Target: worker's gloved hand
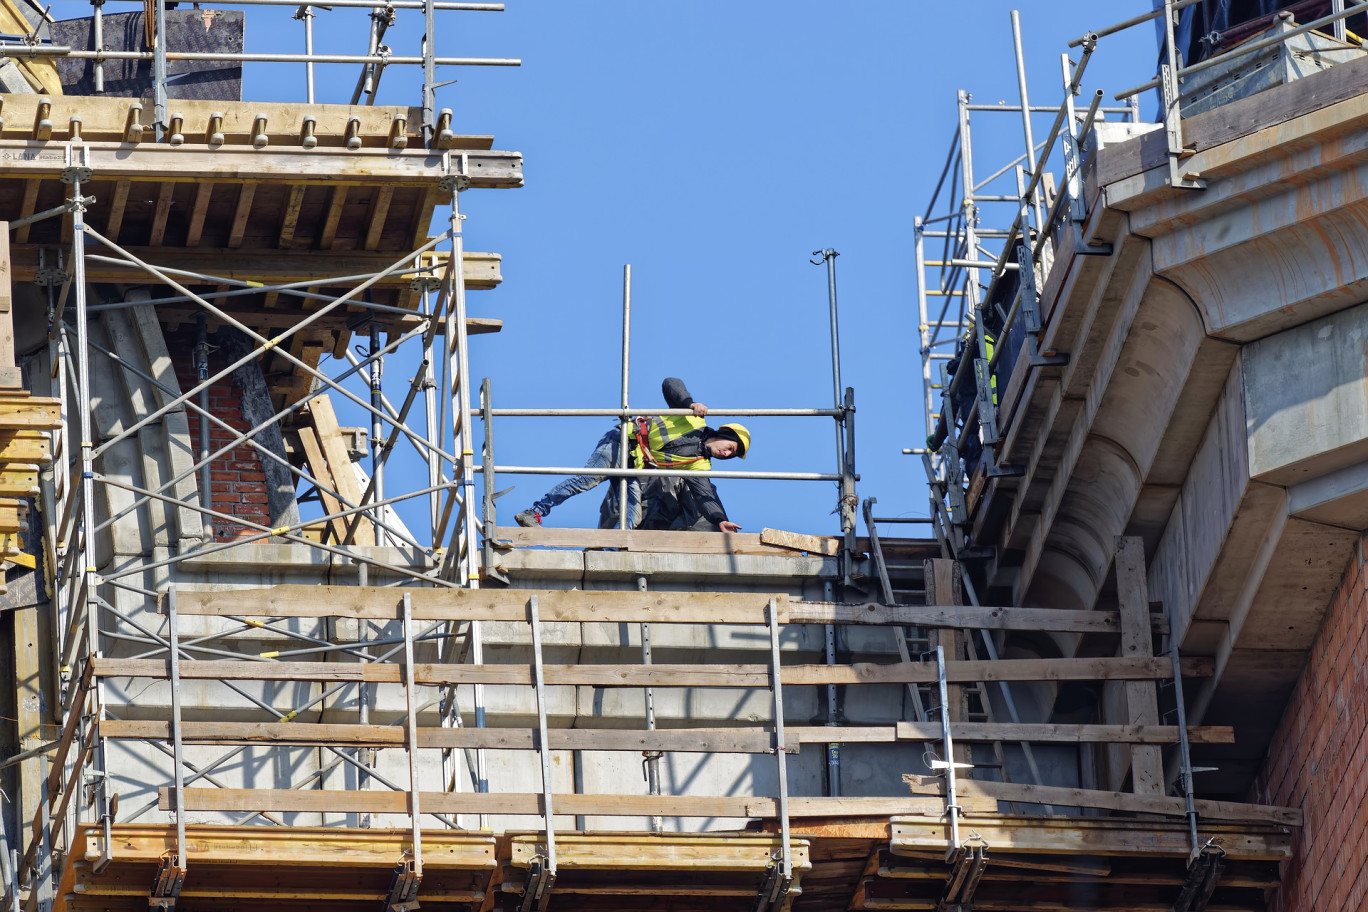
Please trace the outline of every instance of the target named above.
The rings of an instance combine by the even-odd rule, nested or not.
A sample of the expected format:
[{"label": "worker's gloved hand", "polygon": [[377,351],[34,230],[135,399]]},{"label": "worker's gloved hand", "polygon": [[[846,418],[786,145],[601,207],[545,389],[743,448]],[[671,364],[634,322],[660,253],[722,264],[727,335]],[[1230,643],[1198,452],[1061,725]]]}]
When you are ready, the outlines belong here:
[{"label": "worker's gloved hand", "polygon": [[741,531],[742,527],[735,523],[730,521],[724,521],[718,524],[720,531],[727,533],[735,533]]},{"label": "worker's gloved hand", "polygon": [[933,433],[926,438],[926,448],[935,453],[938,449],[936,441],[936,437]]},{"label": "worker's gloved hand", "polygon": [[705,404],[698,402],[694,402],[691,406],[692,413],[696,417],[705,417],[708,413],[708,408]]}]

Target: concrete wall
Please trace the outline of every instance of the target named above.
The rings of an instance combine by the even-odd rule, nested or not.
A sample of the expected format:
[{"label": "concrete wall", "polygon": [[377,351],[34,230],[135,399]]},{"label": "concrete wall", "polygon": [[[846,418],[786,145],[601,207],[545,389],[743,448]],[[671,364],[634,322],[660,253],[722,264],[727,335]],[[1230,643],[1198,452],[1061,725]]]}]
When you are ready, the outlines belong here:
[{"label": "concrete wall", "polygon": [[1248,344],[1244,351],[1244,380],[1247,397],[1247,430],[1249,441],[1249,470],[1253,478],[1286,486],[1361,462],[1368,453],[1368,335],[1368,305],[1360,305]]}]

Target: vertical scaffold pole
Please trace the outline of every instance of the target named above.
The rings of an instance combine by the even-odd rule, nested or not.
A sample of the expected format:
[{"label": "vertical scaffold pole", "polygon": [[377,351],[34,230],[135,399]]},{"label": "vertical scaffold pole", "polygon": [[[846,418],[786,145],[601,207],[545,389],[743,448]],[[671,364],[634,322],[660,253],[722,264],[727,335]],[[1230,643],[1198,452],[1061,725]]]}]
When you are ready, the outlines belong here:
[{"label": "vertical scaffold pole", "polygon": [[184,798],[184,762],[181,725],[182,715],[178,620],[175,584],[170,584],[167,593],[167,614],[168,618],[172,714],[172,730],[176,819],[176,858],[174,863],[183,873],[187,867]]},{"label": "vertical scaffold pole", "polygon": [[435,0],[424,0],[425,33],[422,47],[423,60],[422,116],[425,145],[431,148],[436,135],[435,82]]},{"label": "vertical scaffold pole", "polygon": [[781,863],[776,893],[770,899],[776,909],[792,878],[792,861],[790,853],[790,831],[786,753],[786,741],[782,687],[778,607],[776,599],[770,598],[767,608],[767,619],[771,653],[771,685],[772,689],[778,786],[778,806],[781,842]]},{"label": "vertical scaffold pole", "polygon": [[1169,606],[1169,648],[1174,686],[1174,695],[1180,743],[1180,783],[1185,798],[1192,858],[1196,858],[1202,847],[1198,835],[1198,814],[1196,809],[1191,756],[1182,675],[1180,649],[1175,631],[1179,629],[1173,610]]},{"label": "vertical scaffold pole", "polygon": [[[98,50],[104,49],[103,16],[103,6],[106,0],[92,0],[93,12],[93,47]],[[97,95],[104,94],[104,60],[97,59],[94,63],[94,88]]]},{"label": "vertical scaffold pole", "polygon": [[917,294],[919,344],[922,360],[923,403],[926,429],[925,436],[930,438],[936,431],[935,400],[933,385],[930,315],[927,301],[924,238],[925,226],[921,216],[915,216],[914,221],[914,265]]},{"label": "vertical scaffold pole", "polygon": [[[384,502],[385,494],[384,484],[385,454],[383,447],[383,429],[381,418],[384,403],[382,386],[383,370],[383,359],[380,341],[379,324],[372,320],[368,328],[369,356],[370,363],[368,373],[371,408],[371,458],[372,480],[370,487],[372,491],[372,501],[376,503]],[[372,513],[375,544],[383,547],[388,541],[383,522],[383,507],[375,506]]]},{"label": "vertical scaffold pole", "polygon": [[[441,513],[441,491],[437,489],[442,476],[442,468],[439,454],[442,442],[436,395],[437,389],[434,364],[433,335],[424,333],[423,340],[424,380],[423,385],[426,425],[428,484],[433,490],[428,494],[432,543],[434,548],[440,544],[436,540]],[[424,313],[433,321],[441,318],[433,310],[434,304],[431,289],[426,287],[423,291]]]},{"label": "vertical scaffold pole", "polygon": [[415,675],[414,640],[412,625],[412,609],[410,592],[405,591],[402,597],[402,626],[404,642],[404,669],[406,702],[407,748],[409,772],[409,808],[411,819],[413,856],[411,868],[415,882],[422,878],[422,842],[418,748],[418,711],[417,690],[418,686]]},{"label": "vertical scaffold pole", "polygon": [[[312,58],[314,50],[314,44],[313,21],[315,14],[311,5],[305,4],[299,8],[295,17],[303,20],[305,32],[305,53],[307,58]],[[311,105],[315,103],[315,89],[314,66],[312,59],[308,59],[305,64],[306,80],[306,102]]]},{"label": "vertical scaffold pole", "polygon": [[[650,750],[643,752],[649,794],[660,795],[659,763],[661,756],[661,751]],[[650,624],[642,621],[640,628],[642,659],[643,665],[650,666],[653,662]],[[656,729],[656,723],[653,688],[647,686],[644,691],[646,725],[648,732]],[[661,815],[651,815],[652,832],[661,832],[663,825]],[[647,592],[647,580],[645,576],[638,576],[637,581],[638,591]]]},{"label": "vertical scaffold pole", "polygon": [[493,433],[492,396],[491,378],[486,377],[482,379],[480,399],[484,437],[481,450],[483,495],[482,502],[483,546],[482,552],[486,574],[494,574],[494,542],[496,518],[496,506],[495,502],[496,486]]},{"label": "vertical scaffold pole", "polygon": [[530,596],[528,606],[533,652],[534,680],[538,719],[538,751],[540,760],[542,781],[542,814],[546,840],[545,865],[538,883],[535,896],[524,897],[523,910],[529,909],[534,899],[537,909],[545,909],[557,874],[551,757],[547,716],[547,699],[538,603],[536,594]]},{"label": "vertical scaffold pole", "polygon": [[[631,314],[631,265],[625,263],[623,277],[623,314],[621,374],[621,407],[625,412],[629,407],[630,322]],[[629,528],[628,502],[628,492],[631,479],[624,475],[619,482],[619,528],[625,530]],[[630,452],[629,448],[631,419],[624,415],[621,420],[620,439],[620,467],[627,469],[630,463]]]},{"label": "vertical scaffold pole", "polygon": [[[450,370],[454,425],[453,443],[457,461],[454,467],[454,491],[459,493],[461,514],[458,539],[453,545],[460,585],[470,588],[479,588],[480,578],[475,557],[477,518],[474,490],[473,442],[468,385],[470,375],[464,269],[463,215],[459,211],[459,195],[469,184],[465,155],[459,157],[459,170],[452,176],[451,191],[450,232],[452,236],[448,322],[448,344],[454,347],[456,365]],[[468,627],[471,663],[483,664],[482,628],[479,620],[471,620]],[[476,790],[482,793],[489,791],[484,748],[476,748]],[[476,728],[484,728],[486,722],[484,684],[473,685]],[[487,815],[481,814],[478,821],[481,830],[488,827]]]},{"label": "vertical scaffold pole", "polygon": [[945,770],[947,813],[950,822],[951,832],[950,837],[951,843],[947,850],[946,857],[947,862],[951,860],[960,847],[959,825],[955,765],[950,717],[949,695],[943,646],[938,644],[935,651],[940,702]]},{"label": "vertical scaffold pole", "polygon": [[153,39],[155,139],[158,143],[164,140],[168,124],[168,101],[167,90],[168,74],[165,0],[155,0],[155,31]]},{"label": "vertical scaffold pole", "polygon": [[[1012,9],[1010,13],[1015,56],[1017,77],[1025,143],[1025,160],[1031,176],[1035,178],[1038,167],[1043,167],[1043,163],[1037,163],[1036,159],[1023,50],[1020,26],[1020,15],[1018,10]],[[1037,231],[1044,231],[1042,210],[1039,192],[1032,195],[1031,204],[1033,209],[1034,223]],[[1022,227],[1023,236],[1030,237],[1024,221]],[[975,248],[970,248],[971,255]]]}]

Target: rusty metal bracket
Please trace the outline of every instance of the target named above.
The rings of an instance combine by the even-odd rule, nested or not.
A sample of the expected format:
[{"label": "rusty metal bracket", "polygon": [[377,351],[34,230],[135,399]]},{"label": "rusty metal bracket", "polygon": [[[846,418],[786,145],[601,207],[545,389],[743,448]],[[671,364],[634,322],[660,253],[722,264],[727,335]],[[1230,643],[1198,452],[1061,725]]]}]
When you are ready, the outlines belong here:
[{"label": "rusty metal bracket", "polygon": [[151,889],[148,896],[148,912],[169,912],[174,909],[184,885],[186,873],[179,857],[169,854],[162,857]]}]

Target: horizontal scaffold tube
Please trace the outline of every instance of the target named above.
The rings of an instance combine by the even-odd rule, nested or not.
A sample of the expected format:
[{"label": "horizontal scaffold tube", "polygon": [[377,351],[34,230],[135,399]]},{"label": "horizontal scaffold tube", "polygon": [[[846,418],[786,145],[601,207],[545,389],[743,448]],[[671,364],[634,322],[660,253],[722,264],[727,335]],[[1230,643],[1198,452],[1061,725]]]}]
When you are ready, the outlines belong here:
[{"label": "horizontal scaffold tube", "polygon": [[[553,475],[609,477],[705,477],[760,480],[813,481],[841,481],[843,476],[833,473],[713,471],[688,470],[599,468],[553,466],[494,466],[495,474]],[[484,472],[482,466],[475,466],[474,471],[478,473]]]},{"label": "horizontal scaffold tube", "polygon": [[[615,408],[556,409],[552,408],[543,409],[494,408],[489,411],[494,417],[620,417],[691,416],[695,413],[690,409],[668,409],[642,410]],[[841,417],[845,410],[832,408],[794,409],[719,409],[709,408],[707,417]]]},{"label": "horizontal scaffold tube", "polygon": [[[421,65],[425,60],[422,56],[384,55],[296,54],[271,53],[167,52],[164,57],[169,61],[252,62],[268,62],[344,64]],[[154,60],[154,52],[120,51],[86,51],[58,45],[0,45],[0,57],[38,58],[59,57],[70,59],[115,60]],[[521,59],[514,58],[440,57],[434,61],[439,66],[521,66]]]}]

